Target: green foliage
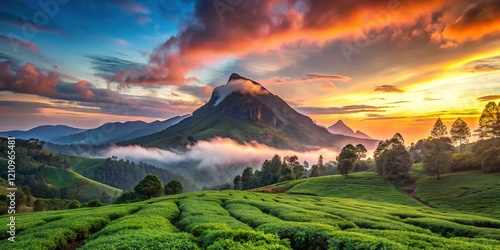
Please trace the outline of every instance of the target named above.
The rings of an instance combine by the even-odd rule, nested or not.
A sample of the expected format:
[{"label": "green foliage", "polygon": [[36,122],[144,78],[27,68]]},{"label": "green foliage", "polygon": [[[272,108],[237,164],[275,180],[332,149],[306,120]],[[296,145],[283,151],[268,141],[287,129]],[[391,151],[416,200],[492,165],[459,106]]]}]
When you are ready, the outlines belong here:
[{"label": "green foliage", "polygon": [[447,129],[446,124],[445,126],[439,117],[433,127],[433,128],[431,132],[431,137],[434,138],[440,138],[445,136],[449,133],[447,133]]},{"label": "green foliage", "polygon": [[478,213],[495,218],[500,218],[500,212],[496,208],[500,206],[500,201],[499,197],[500,189],[500,173],[483,174],[481,171],[467,171],[454,173],[444,174],[439,181],[429,176],[424,177],[417,179],[417,187],[415,191],[415,196],[425,201],[437,209],[448,209],[457,210],[463,212],[474,213]]},{"label": "green foliage", "polygon": [[452,155],[451,164],[451,172],[469,171],[472,170],[480,170],[482,164],[481,159],[471,152],[462,152],[464,153],[454,154]]},{"label": "green foliage", "polygon": [[113,203],[117,204],[124,203],[135,202],[139,200],[136,193],[132,191],[130,192],[124,192],[119,195],[114,201]]},{"label": "green foliage", "polygon": [[484,173],[500,172],[500,147],[494,147],[487,150],[483,153],[481,157],[482,159],[482,164],[481,168]]},{"label": "green foliage", "polygon": [[479,128],[475,131],[477,135],[481,140],[486,139],[500,137],[500,110],[499,106],[494,102],[489,102],[485,107],[479,119]]},{"label": "green foliage", "polygon": [[161,182],[157,176],[152,174],[148,174],[144,179],[137,184],[134,188],[135,193],[141,198],[145,199],[149,199],[154,197],[158,197],[162,195],[163,193],[163,187]]},{"label": "green foliage", "polygon": [[178,181],[177,180],[173,180],[171,181],[165,185],[164,190],[165,195],[179,194],[182,193],[183,189],[183,188],[182,184]]},{"label": "green foliage", "polygon": [[105,205],[98,199],[94,199],[96,200],[89,201],[87,206],[90,207],[99,207]]},{"label": "green foliage", "polygon": [[[354,173],[347,179],[337,175],[295,180],[272,186],[277,188],[288,187],[288,193],[273,194],[239,191],[212,191],[190,192],[172,196],[165,196],[145,201],[94,208],[81,208],[68,211],[51,211],[17,215],[16,221],[17,231],[15,245],[6,240],[7,233],[0,234],[0,249],[62,249],[73,248],[83,241],[82,249],[328,249],[496,249],[500,243],[500,222],[498,213],[499,173],[484,175],[479,171],[444,174],[440,182],[429,176],[418,176],[416,196],[430,203],[435,208],[429,208],[413,201],[405,194],[389,184],[374,173]],[[10,216],[0,216],[0,224],[7,224]],[[455,211],[458,209],[482,214],[474,214]]]},{"label": "green foliage", "polygon": [[440,174],[448,172],[450,168],[451,164],[453,150],[450,139],[445,137],[441,137],[443,138],[439,138],[428,140],[424,145],[423,157],[424,171],[429,174],[436,174],[438,181],[440,178]]},{"label": "green foliage", "polygon": [[451,140],[455,143],[457,143],[457,141],[460,148],[460,153],[462,153],[462,144],[467,142],[468,138],[472,136],[471,135],[470,129],[466,123],[460,118],[458,118],[453,124],[451,129],[450,132],[451,136]]},{"label": "green foliage", "polygon": [[395,181],[399,180],[406,179],[412,163],[411,157],[409,152],[405,149],[403,137],[397,132],[391,139],[384,141],[380,142],[377,148],[374,153],[376,167],[378,174],[388,180]]},{"label": "green foliage", "polygon": [[351,171],[353,167],[355,162],[359,159],[359,154],[358,149],[351,144],[349,144],[342,148],[342,149],[338,157],[337,156],[338,165],[338,169],[339,173],[343,175],[344,177],[348,178],[348,174],[350,170]]}]

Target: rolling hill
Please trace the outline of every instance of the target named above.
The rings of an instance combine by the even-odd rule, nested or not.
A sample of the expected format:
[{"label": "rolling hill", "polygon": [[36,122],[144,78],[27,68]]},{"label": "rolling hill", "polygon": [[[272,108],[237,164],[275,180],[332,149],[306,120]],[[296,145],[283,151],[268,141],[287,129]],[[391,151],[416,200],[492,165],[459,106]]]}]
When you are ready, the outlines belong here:
[{"label": "rolling hill", "polygon": [[49,141],[53,139],[74,134],[79,133],[86,130],[83,129],[75,128],[63,125],[46,125],[40,126],[26,131],[16,130],[10,131],[0,132],[0,137],[5,137],[12,136],[17,138],[26,140],[32,138],[36,138],[40,140]]},{"label": "rolling hill", "polygon": [[178,116],[162,121],[156,121],[149,123],[141,121],[132,121],[121,123],[122,122],[107,123],[97,128],[87,130],[83,132],[55,138],[49,142],[51,143],[62,144],[102,144],[113,143],[130,140],[139,137],[151,134],[166,129],[189,116]]},{"label": "rolling hill", "polygon": [[117,188],[112,187],[98,182],[83,176],[71,170],[62,169],[51,167],[46,167],[44,171],[44,180],[49,184],[55,187],[61,188],[69,186],[73,184],[78,179],[87,181],[88,183],[83,191],[85,195],[93,197],[98,197],[103,192],[107,193],[109,196],[113,197],[116,192],[122,192],[122,190]]},{"label": "rolling hill", "polygon": [[349,143],[361,143],[372,150],[378,144],[378,140],[363,139],[341,135],[333,135],[324,128],[315,124],[312,119],[297,112],[279,97],[273,94],[256,82],[234,73],[230,77],[227,84],[216,88],[208,102],[193,113],[191,117],[187,118],[175,125],[160,132],[125,142],[119,145],[140,145],[150,147],[183,149],[188,145],[200,140],[208,140],[215,137],[224,137],[233,139],[240,143],[256,142],[278,148],[300,150],[316,149],[323,147],[331,147],[339,149]]},{"label": "rolling hill", "polygon": [[[277,194],[242,191],[201,191],[161,197],[140,202],[94,208],[85,208],[62,211],[41,212],[16,215],[16,244],[7,241],[5,232],[1,235],[0,248],[19,249],[60,249],[64,248],[97,249],[329,249],[496,249],[500,243],[500,217],[487,217],[479,211],[474,214],[439,207],[431,208],[412,201],[406,194],[400,193],[384,182],[375,178],[373,173],[358,173],[347,179],[335,175],[276,184],[273,188],[286,187],[286,192]],[[0,223],[7,224],[10,216],[1,216]],[[463,175],[449,174],[449,178],[463,179]],[[418,185],[427,185],[426,179],[422,179]],[[466,197],[460,202],[469,204]],[[344,190],[334,189],[346,185]],[[499,192],[497,184],[494,188]]]}]

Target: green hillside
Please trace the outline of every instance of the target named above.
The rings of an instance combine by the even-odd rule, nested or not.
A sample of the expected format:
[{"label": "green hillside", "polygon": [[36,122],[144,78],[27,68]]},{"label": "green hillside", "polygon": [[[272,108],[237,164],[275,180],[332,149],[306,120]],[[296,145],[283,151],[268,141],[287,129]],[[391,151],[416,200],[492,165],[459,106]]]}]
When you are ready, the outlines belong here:
[{"label": "green hillside", "polygon": [[[17,230],[16,243],[8,242],[3,234],[0,249],[55,249],[59,248],[104,249],[496,249],[500,243],[500,219],[463,212],[455,212],[448,208],[430,208],[412,201],[407,195],[377,179],[370,173],[358,173],[348,179],[332,176],[299,180],[267,187],[267,191],[286,191],[286,193],[270,193],[239,191],[202,191],[162,197],[142,202],[93,208],[85,208],[66,211],[40,212],[18,215],[16,219]],[[419,187],[431,183],[424,177],[417,182]],[[463,173],[447,175],[450,178],[464,178]],[[0,224],[8,224],[8,216],[1,216]],[[464,196],[462,203],[467,203],[468,196]],[[497,191],[497,196],[489,198],[499,200]]]},{"label": "green hillside", "polygon": [[462,211],[474,213],[478,213],[496,218],[500,218],[500,173],[485,174],[480,171],[468,171],[442,175],[439,181],[433,176],[426,176],[417,180],[417,187],[415,191],[415,196],[425,201],[435,208],[444,209],[453,209],[458,211]]},{"label": "green hillside", "polygon": [[73,164],[71,168],[74,171],[85,176],[90,178],[94,178],[95,172],[98,166],[102,165],[104,163],[105,159],[97,158],[88,158],[72,155],[65,154],[61,154],[62,158],[67,160]]},{"label": "green hillside", "polygon": [[71,170],[68,170],[51,167],[46,167],[44,171],[44,178],[47,183],[53,186],[58,188],[70,186],[74,183],[76,179],[81,179],[89,182],[84,190],[86,195],[93,196],[97,196],[103,192],[103,191],[112,197],[117,192],[121,192],[122,190],[103,184],[85,177]]},{"label": "green hillside", "polygon": [[319,196],[326,196],[344,198],[360,199],[370,201],[388,202],[405,205],[413,205],[416,203],[407,197],[409,196],[396,187],[388,184],[375,173],[371,172],[357,173],[350,174],[348,180],[340,175],[334,175],[312,178],[308,178],[275,184],[267,187],[256,189],[256,191],[269,192],[284,192],[290,194],[299,194]]}]

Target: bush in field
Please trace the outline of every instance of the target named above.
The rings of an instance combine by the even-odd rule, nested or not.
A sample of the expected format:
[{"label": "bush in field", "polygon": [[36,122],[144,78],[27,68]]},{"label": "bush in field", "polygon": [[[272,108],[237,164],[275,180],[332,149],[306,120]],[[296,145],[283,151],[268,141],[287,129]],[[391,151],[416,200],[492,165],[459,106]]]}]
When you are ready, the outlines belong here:
[{"label": "bush in field", "polygon": [[500,147],[494,147],[485,151],[482,155],[482,164],[481,168],[484,173],[499,172],[500,170]]},{"label": "bush in field", "polygon": [[135,193],[141,198],[146,199],[148,199],[161,196],[163,193],[163,187],[161,182],[157,176],[152,174],[147,174],[144,179],[137,184],[134,188]]},{"label": "bush in field", "polygon": [[178,194],[182,193],[183,189],[183,188],[182,184],[178,181],[177,180],[173,180],[171,181],[165,185],[164,190],[165,195],[169,195]]},{"label": "bush in field", "polygon": [[364,234],[352,232],[334,232],[331,237],[329,241],[328,249],[342,249],[346,250],[365,249],[407,249],[403,245],[383,238],[379,238],[372,236]]},{"label": "bush in field", "polygon": [[336,230],[334,228],[329,226],[316,223],[292,222],[279,222],[277,223],[268,223],[258,227],[257,230],[262,231],[269,233],[274,233],[278,235],[282,238],[290,239],[291,247],[294,249],[328,249],[328,242],[330,238],[330,233]]},{"label": "bush in field", "polygon": [[207,230],[200,235],[197,240],[202,247],[208,249],[289,249],[289,242],[286,240],[282,240],[276,235],[257,231],[240,229],[233,230],[229,229],[215,230]]},{"label": "bush in field", "polygon": [[116,204],[125,203],[134,202],[138,201],[138,197],[136,193],[132,191],[130,192],[124,192],[119,196],[115,199],[113,203]]},{"label": "bush in field", "polygon": [[96,200],[89,201],[87,206],[90,207],[97,207],[105,205],[98,199],[94,199]]},{"label": "bush in field", "polygon": [[68,206],[69,210],[70,209],[80,208],[82,206],[80,202],[77,200],[73,200]]},{"label": "bush in field", "polygon": [[481,159],[474,154],[475,153],[468,152],[465,152],[461,153],[452,155],[451,166],[451,171],[454,172],[466,171],[475,170],[480,170],[481,168]]}]

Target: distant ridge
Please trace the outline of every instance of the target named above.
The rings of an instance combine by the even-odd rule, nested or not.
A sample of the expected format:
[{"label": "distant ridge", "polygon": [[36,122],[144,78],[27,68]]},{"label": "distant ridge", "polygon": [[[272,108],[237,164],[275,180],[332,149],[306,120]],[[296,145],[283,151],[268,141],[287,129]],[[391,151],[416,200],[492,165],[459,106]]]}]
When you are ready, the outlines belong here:
[{"label": "distant ridge", "polygon": [[328,131],[333,134],[348,136],[365,139],[374,139],[365,133],[358,130],[355,132],[349,127],[341,120],[338,120],[336,123],[329,127],[328,126]]},{"label": "distant ridge", "polygon": [[40,140],[47,141],[60,137],[82,132],[86,130],[84,129],[76,128],[64,125],[42,125],[44,126],[39,126],[26,131],[18,130],[0,132],[0,137],[5,137],[12,136],[21,139],[29,140],[27,139],[35,138]]},{"label": "distant ridge", "polygon": [[115,143],[129,140],[161,131],[179,122],[190,115],[185,115],[183,116],[177,116],[164,121],[156,121],[149,123],[142,121],[133,121],[108,123],[96,128],[87,130],[83,132],[61,137],[51,140],[52,143],[61,144],[98,144]]}]

